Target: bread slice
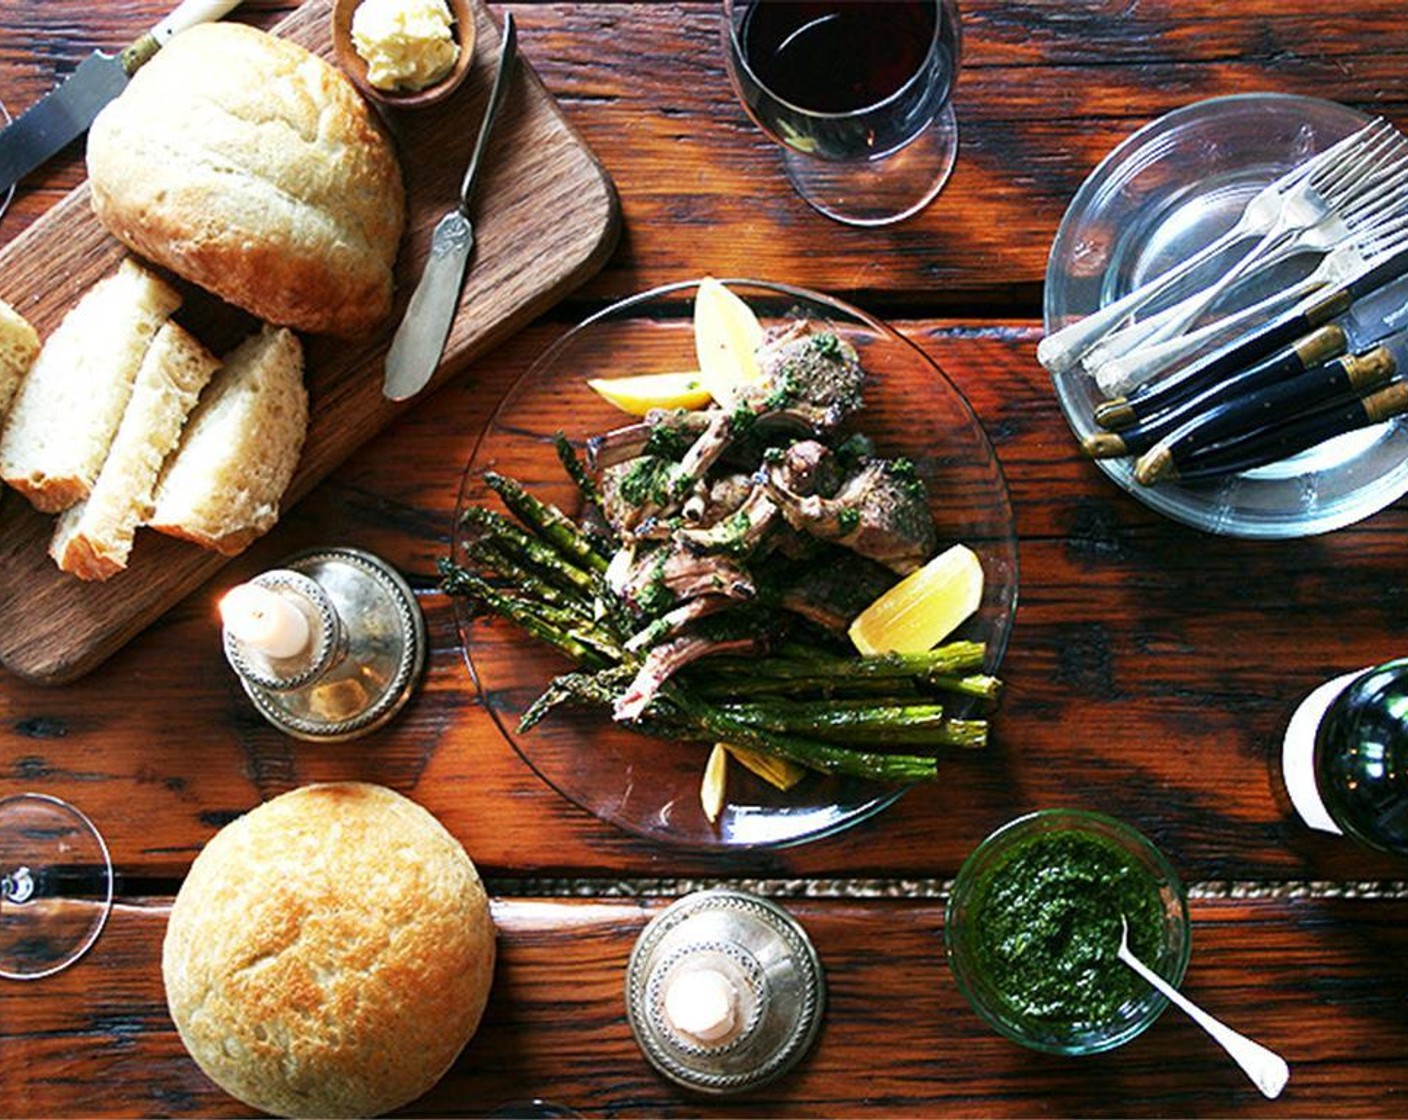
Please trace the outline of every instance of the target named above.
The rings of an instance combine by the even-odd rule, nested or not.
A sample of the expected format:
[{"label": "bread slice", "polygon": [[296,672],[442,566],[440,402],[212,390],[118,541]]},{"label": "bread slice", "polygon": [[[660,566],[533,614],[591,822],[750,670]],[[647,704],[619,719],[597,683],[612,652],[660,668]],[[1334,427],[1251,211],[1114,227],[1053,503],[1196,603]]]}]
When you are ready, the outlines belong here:
[{"label": "bread slice", "polygon": [[40,348],[40,340],[33,326],[7,303],[0,299],[0,421],[4,417],[18,389]]},{"label": "bread slice", "polygon": [[60,568],[86,580],[105,580],[126,567],[137,527],[151,515],[153,493],[162,464],[179,442],[181,431],[202,390],[221,363],[202,344],[172,320],[158,330],[136,376],[132,394],[106,460],[89,497],[61,514],[49,551]]},{"label": "bread slice", "polygon": [[87,497],[104,462],[130,396],[135,376],[154,334],[181,303],[179,294],[166,282],[130,258],[123,261],[116,273],[93,286],[67,314],[43,345],[20,389],[0,434],[0,478],[27,496],[36,509],[56,513]]},{"label": "bread slice", "polygon": [[150,527],[229,555],[238,553],[277,521],[281,499],[299,459],[307,429],[308,405],[302,375],[302,345],[290,330],[267,326],[232,351],[206,388],[186,428],[179,447],[163,469],[156,491]]}]

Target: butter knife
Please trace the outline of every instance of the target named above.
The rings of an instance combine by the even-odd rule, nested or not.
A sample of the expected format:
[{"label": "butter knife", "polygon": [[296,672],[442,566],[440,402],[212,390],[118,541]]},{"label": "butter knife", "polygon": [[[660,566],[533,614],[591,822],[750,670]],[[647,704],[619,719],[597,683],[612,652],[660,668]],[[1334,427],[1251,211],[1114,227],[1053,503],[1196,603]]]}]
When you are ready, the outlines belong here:
[{"label": "butter knife", "polygon": [[394,402],[408,399],[422,389],[437,369],[458,306],[467,266],[475,241],[470,209],[488,138],[509,86],[516,58],[516,32],[512,13],[505,13],[497,71],[474,149],[461,186],[459,202],[434,228],[428,260],[386,356],[383,395]]},{"label": "butter knife", "polygon": [[86,130],[102,108],[122,92],[133,74],[178,32],[200,23],[216,20],[235,8],[241,0],[186,0],[163,20],[117,55],[94,51],[68,78],[0,132],[0,193],[4,192]]}]

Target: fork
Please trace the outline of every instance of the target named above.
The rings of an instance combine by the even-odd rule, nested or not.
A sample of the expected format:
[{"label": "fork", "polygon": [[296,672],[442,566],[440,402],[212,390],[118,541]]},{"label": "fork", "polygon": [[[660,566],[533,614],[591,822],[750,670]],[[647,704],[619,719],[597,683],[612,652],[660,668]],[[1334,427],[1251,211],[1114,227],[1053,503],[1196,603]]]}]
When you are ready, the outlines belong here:
[{"label": "fork", "polygon": [[1231,246],[1254,237],[1262,237],[1277,226],[1292,197],[1316,184],[1327,185],[1338,179],[1337,172],[1349,164],[1358,165],[1366,149],[1393,129],[1380,117],[1300,164],[1264,188],[1249,201],[1233,227],[1193,255],[1176,264],[1115,301],[1043,339],[1037,350],[1038,359],[1052,374],[1067,371],[1105,335],[1130,314],[1141,309],[1204,264],[1225,252]]},{"label": "fork", "polygon": [[[1237,279],[1245,280],[1253,271],[1264,270],[1301,252],[1328,253],[1352,238],[1361,242],[1372,243],[1384,233],[1393,231],[1404,212],[1402,204],[1408,200],[1408,143],[1404,140],[1402,153],[1383,172],[1377,185],[1365,190],[1363,195],[1346,203],[1341,212],[1328,214],[1313,226],[1285,240],[1280,246],[1264,256],[1255,269],[1250,268]],[[1113,332],[1093,346],[1080,361],[1089,373],[1141,347],[1167,340],[1194,320],[1213,301],[1206,299],[1206,292],[1198,292],[1154,314]]]},{"label": "fork", "polygon": [[1357,233],[1372,231],[1379,222],[1390,221],[1402,212],[1408,175],[1408,140],[1397,134],[1376,145],[1373,156],[1362,166],[1327,183],[1320,192],[1293,191],[1277,225],[1267,232],[1257,246],[1219,280],[1163,312],[1159,326],[1140,340],[1142,344],[1161,342],[1176,335],[1239,283],[1301,253],[1325,253]]},{"label": "fork", "polygon": [[1109,358],[1090,370],[1099,388],[1106,396],[1120,396],[1212,343],[1222,342],[1245,324],[1269,319],[1285,308],[1296,304],[1320,289],[1348,284],[1396,253],[1408,248],[1408,214],[1402,214],[1394,221],[1386,224],[1369,237],[1346,241],[1327,253],[1313,272],[1292,284],[1253,304],[1215,320],[1196,330],[1164,341],[1145,345],[1124,356]]}]

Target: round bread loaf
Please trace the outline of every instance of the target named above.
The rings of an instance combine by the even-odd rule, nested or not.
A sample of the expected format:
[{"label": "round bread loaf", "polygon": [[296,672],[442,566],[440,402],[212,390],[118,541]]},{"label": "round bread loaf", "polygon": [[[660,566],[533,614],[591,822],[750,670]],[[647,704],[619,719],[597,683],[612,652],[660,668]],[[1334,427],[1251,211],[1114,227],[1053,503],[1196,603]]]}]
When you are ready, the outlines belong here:
[{"label": "round bread loaf", "polygon": [[389,313],[393,266],[404,222],[404,188],[393,148],[349,80],[331,65],[295,43],[241,24],[215,22],[182,31],[134,76],[126,90],[100,113],[89,132],[87,158],[94,210],[104,226],[132,250],[267,321],[290,328],[348,336],[366,334]]},{"label": "round bread loaf", "polygon": [[284,1116],[357,1116],[383,1113],[420,1097],[444,1074],[476,1029],[490,989],[495,952],[494,931],[484,887],[463,848],[425,809],[387,788],[360,783],[310,785],[277,797],[222,828],[196,858],[172,908],[161,960],[168,1004],[182,1041],[204,1072],[224,1090],[250,1106]]}]

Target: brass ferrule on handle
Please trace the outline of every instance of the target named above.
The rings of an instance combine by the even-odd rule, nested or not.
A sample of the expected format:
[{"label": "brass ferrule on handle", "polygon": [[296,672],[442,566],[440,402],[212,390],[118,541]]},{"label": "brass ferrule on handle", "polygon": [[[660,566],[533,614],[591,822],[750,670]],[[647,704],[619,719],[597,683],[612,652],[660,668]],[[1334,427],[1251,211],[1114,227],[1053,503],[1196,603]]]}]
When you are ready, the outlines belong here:
[{"label": "brass ferrule on handle", "polygon": [[1312,306],[1304,312],[1304,317],[1309,326],[1319,326],[1328,322],[1349,310],[1353,302],[1353,297],[1347,289],[1340,289]]},{"label": "brass ferrule on handle", "polygon": [[161,49],[161,43],[153,33],[148,32],[126,47],[119,55],[119,62],[124,72],[130,76],[148,62]]},{"label": "brass ferrule on handle", "polygon": [[1319,328],[1296,343],[1294,349],[1303,367],[1309,368],[1335,358],[1344,353],[1348,346],[1348,337],[1344,329],[1336,324],[1328,324]]},{"label": "brass ferrule on handle", "polygon": [[1389,419],[1408,411],[1408,381],[1398,381],[1365,397],[1362,402],[1364,412],[1371,422],[1377,422]]},{"label": "brass ferrule on handle", "polygon": [[1340,360],[1351,388],[1358,391],[1376,387],[1386,382],[1393,376],[1397,369],[1396,361],[1387,347],[1381,345],[1361,355],[1351,355]]}]

